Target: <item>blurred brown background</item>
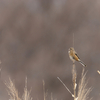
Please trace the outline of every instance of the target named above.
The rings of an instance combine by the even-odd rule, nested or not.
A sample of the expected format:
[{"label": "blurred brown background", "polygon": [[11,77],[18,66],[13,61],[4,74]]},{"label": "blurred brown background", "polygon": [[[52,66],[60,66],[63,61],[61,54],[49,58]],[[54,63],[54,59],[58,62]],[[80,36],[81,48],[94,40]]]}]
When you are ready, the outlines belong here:
[{"label": "blurred brown background", "polygon": [[[48,93],[47,100],[50,100],[51,94],[52,93],[54,99],[61,100],[74,100],[69,93],[57,78],[59,76],[72,92],[72,77],[71,73],[72,67],[72,63],[68,56],[68,49],[72,46],[73,42],[73,32],[75,35],[75,48],[78,53],[80,57],[87,65],[86,72],[88,69],[87,77],[89,80],[89,87],[94,87],[89,97],[93,97],[96,100],[100,100],[100,76],[97,72],[98,69],[100,69],[100,12],[100,0],[0,0],[0,59],[2,63],[0,67],[2,67],[0,83],[0,100],[7,100],[10,98],[7,94],[6,87],[4,84],[5,80],[7,81],[9,77],[13,80],[19,92],[20,96],[22,95],[25,84],[25,78],[28,77],[28,89],[32,88],[31,96],[33,97],[33,100],[43,100],[43,87],[42,80],[46,81],[45,82],[45,88]],[[77,82],[79,81],[83,66],[76,62],[78,78]]]}]

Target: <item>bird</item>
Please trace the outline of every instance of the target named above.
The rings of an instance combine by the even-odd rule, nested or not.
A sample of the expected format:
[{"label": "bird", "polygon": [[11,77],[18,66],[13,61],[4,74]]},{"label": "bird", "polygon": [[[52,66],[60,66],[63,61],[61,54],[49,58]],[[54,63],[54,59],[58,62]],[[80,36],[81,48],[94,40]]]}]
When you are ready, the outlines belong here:
[{"label": "bird", "polygon": [[70,47],[68,51],[69,57],[73,62],[77,61],[84,66],[87,66],[82,62],[84,61],[81,61],[78,55],[74,49],[73,47]]}]

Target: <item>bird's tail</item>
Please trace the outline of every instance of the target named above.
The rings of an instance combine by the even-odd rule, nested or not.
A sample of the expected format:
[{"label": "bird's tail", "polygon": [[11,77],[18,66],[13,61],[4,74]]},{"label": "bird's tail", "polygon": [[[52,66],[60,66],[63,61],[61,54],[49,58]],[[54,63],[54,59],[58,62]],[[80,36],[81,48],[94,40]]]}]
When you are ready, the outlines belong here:
[{"label": "bird's tail", "polygon": [[82,61],[79,61],[85,68],[86,66]]}]

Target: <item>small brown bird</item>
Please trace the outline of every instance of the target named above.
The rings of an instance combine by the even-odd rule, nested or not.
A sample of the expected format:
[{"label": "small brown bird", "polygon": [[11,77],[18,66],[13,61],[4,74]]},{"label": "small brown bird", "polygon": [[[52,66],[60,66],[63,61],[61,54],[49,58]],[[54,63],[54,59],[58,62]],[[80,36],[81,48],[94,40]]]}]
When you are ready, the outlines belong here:
[{"label": "small brown bird", "polygon": [[77,54],[73,47],[69,48],[69,51],[68,51],[70,59],[74,62],[77,61],[83,65],[84,66],[86,66],[80,59]]}]

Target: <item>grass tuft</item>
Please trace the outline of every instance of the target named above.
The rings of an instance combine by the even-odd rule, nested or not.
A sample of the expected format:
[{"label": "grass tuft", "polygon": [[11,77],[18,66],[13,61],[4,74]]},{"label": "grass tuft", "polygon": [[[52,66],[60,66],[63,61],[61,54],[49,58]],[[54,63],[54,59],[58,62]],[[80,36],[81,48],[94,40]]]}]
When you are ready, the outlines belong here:
[{"label": "grass tuft", "polygon": [[86,81],[86,73],[84,71],[84,69],[83,69],[80,82],[79,81],[78,92],[78,100],[92,100],[90,99],[89,98],[89,94],[92,90],[92,89],[87,87],[88,81]]},{"label": "grass tuft", "polygon": [[13,81],[9,78],[9,82],[5,82],[5,86],[6,85],[8,89],[7,90],[9,96],[10,96],[9,100],[32,100],[31,96],[30,95],[30,91],[27,90],[27,79],[26,77],[25,85],[24,92],[21,98],[19,96],[18,91],[15,86]]},{"label": "grass tuft", "polygon": [[[92,89],[87,87],[88,81],[86,79],[86,73],[84,71],[84,67],[81,75],[81,79],[78,85],[76,81],[77,79],[77,74],[75,66],[75,63],[73,63],[72,71],[72,75],[73,89],[73,93],[71,92],[69,88],[64,84],[66,83],[62,83],[64,82],[58,77],[57,77],[59,80],[64,86],[74,99],[75,100],[90,100],[93,98],[89,98],[89,94],[92,90]],[[75,90],[78,88],[78,91]]]}]

